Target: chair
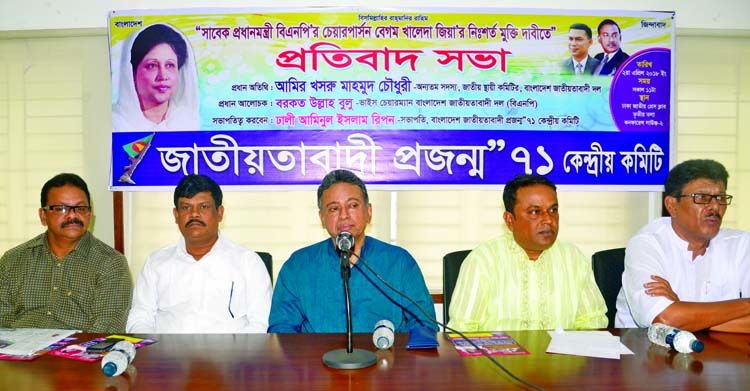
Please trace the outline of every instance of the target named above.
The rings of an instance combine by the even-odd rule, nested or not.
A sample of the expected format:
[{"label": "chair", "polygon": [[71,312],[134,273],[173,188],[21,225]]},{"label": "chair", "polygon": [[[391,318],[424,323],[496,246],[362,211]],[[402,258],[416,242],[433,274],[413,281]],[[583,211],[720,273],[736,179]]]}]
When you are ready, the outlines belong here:
[{"label": "chair", "polygon": [[446,254],[443,258],[443,319],[445,324],[448,324],[449,318],[449,309],[450,303],[462,263],[471,250],[462,250]]},{"label": "chair", "polygon": [[271,254],[267,252],[256,252],[260,257],[265,265],[266,268],[269,274],[270,279],[273,286],[273,259]]},{"label": "chair", "polygon": [[597,252],[592,255],[592,268],[597,285],[605,301],[607,309],[608,328],[613,328],[616,314],[616,303],[617,297],[622,285],[622,276],[624,269],[625,248],[616,248]]}]

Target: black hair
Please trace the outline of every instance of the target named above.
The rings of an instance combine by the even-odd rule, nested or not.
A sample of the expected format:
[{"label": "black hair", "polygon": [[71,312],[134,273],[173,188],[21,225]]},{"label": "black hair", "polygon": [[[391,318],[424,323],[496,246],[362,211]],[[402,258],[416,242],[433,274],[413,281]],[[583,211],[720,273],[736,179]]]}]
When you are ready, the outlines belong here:
[{"label": "black hair", "polygon": [[676,196],[681,195],[684,187],[690,182],[696,179],[708,179],[714,181],[721,181],[727,188],[729,174],[723,165],[716,161],[708,159],[694,159],[682,162],[673,167],[669,172],[665,181],[665,193],[669,196]]},{"label": "black hair", "polygon": [[606,25],[613,25],[617,28],[618,32],[618,34],[621,34],[621,30],[619,26],[616,22],[611,19],[605,19],[600,22],[600,23],[597,28],[597,33],[601,35],[601,28]]},{"label": "black hair", "polygon": [[369,198],[366,187],[363,181],[353,173],[350,171],[342,169],[338,169],[330,172],[323,178],[322,182],[319,186],[317,192],[317,202],[319,210],[322,210],[322,200],[323,192],[328,189],[333,185],[337,183],[347,183],[358,186],[360,188],[365,205],[369,205]]},{"label": "black hair", "polygon": [[588,39],[592,39],[592,31],[590,27],[585,24],[581,23],[575,23],[570,26],[569,30],[575,29],[578,30],[583,30],[585,31],[588,38]]},{"label": "black hair", "polygon": [[90,194],[86,182],[78,175],[71,173],[61,173],[46,181],[42,188],[40,199],[41,203],[41,207],[47,206],[48,196],[49,191],[53,188],[62,187],[66,185],[70,185],[78,188],[83,191],[86,197],[86,201],[90,204]]},{"label": "black hair", "polygon": [[178,68],[182,68],[187,59],[187,45],[183,37],[176,31],[164,24],[154,24],[141,31],[135,39],[131,48],[131,57],[130,61],[134,72],[147,53],[156,45],[164,43],[168,44],[176,54],[178,61]]},{"label": "black hair", "polygon": [[544,177],[532,174],[520,174],[505,184],[503,195],[503,202],[506,211],[512,214],[514,213],[514,208],[517,202],[517,191],[521,188],[537,184],[546,185],[556,192],[556,185],[548,179]]},{"label": "black hair", "polygon": [[213,179],[205,175],[191,174],[182,178],[175,189],[173,198],[175,208],[177,208],[179,198],[192,198],[197,194],[203,192],[210,192],[217,208],[222,205],[223,195],[221,188]]}]

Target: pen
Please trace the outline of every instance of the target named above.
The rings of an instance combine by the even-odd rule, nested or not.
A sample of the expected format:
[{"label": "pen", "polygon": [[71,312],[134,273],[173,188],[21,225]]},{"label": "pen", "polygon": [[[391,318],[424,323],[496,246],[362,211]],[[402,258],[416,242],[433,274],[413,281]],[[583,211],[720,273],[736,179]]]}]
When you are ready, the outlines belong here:
[{"label": "pen", "polygon": [[230,292],[229,301],[228,310],[232,318],[234,318],[234,316],[231,310],[231,304],[233,295],[234,281],[232,281]]}]

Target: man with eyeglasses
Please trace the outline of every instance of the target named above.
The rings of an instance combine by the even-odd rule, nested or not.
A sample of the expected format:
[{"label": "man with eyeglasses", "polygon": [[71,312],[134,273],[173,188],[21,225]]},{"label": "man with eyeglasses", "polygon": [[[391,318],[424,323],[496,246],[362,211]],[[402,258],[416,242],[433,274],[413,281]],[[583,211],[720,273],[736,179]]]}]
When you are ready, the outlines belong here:
[{"label": "man with eyeglasses", "polygon": [[162,248],[149,255],[138,277],[133,297],[133,305],[127,321],[127,331],[131,333],[265,333],[268,323],[272,292],[270,278],[261,258],[253,251],[232,241],[219,232],[219,225],[223,218],[224,211],[222,190],[216,182],[207,176],[194,174],[183,177],[175,188],[173,198],[174,205],[173,216],[182,236],[179,242]]},{"label": "man with eyeglasses", "polygon": [[92,212],[87,184],[77,175],[63,172],[47,181],[41,191],[41,206],[38,212],[42,225],[47,227],[47,231],[28,241],[6,252],[0,260],[0,327],[29,328],[75,329],[88,332],[119,333],[124,331],[128,312],[131,304],[132,282],[126,258],[110,246],[95,238],[88,230]]},{"label": "man with eyeglasses", "polygon": [[750,233],[721,227],[722,219],[733,197],[726,193],[728,174],[724,166],[714,160],[688,160],[677,165],[669,172],[665,184],[665,206],[670,215],[653,221],[640,230],[628,243],[626,250],[623,286],[618,296],[616,322],[616,327],[647,327],[656,322],[691,331],[706,329],[733,332],[750,332],[750,300],[746,299],[750,291]]}]

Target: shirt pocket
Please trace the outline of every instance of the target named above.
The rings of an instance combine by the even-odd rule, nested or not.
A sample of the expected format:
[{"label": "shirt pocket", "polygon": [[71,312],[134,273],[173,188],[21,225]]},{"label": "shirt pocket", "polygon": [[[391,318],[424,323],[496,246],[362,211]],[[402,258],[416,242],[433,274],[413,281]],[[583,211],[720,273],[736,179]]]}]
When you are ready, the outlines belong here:
[{"label": "shirt pocket", "polygon": [[243,280],[220,279],[213,279],[207,287],[202,305],[204,311],[211,313],[220,318],[236,319],[245,316],[247,312],[247,290]]},{"label": "shirt pocket", "polygon": [[701,293],[701,301],[709,302],[729,300],[738,298],[741,287],[739,286],[738,281],[734,273],[728,272],[719,268],[714,268],[710,279],[703,282],[703,290]]}]

